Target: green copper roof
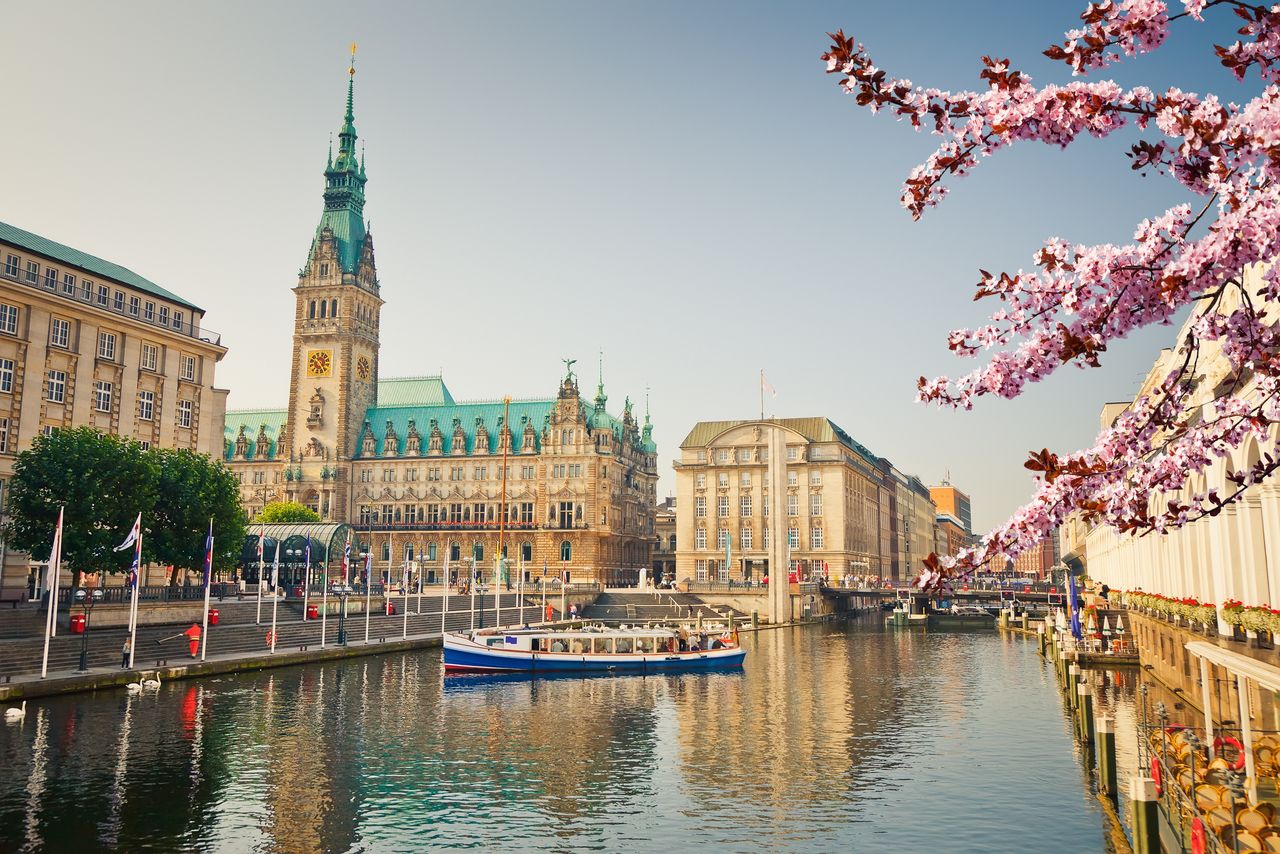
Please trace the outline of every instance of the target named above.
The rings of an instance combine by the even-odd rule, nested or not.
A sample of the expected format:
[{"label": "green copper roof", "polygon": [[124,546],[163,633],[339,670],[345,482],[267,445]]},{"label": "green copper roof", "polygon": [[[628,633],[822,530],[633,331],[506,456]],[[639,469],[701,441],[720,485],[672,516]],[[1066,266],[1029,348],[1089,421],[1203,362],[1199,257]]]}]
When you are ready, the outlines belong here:
[{"label": "green copper roof", "polygon": [[379,379],[377,391],[377,401],[380,406],[396,406],[451,405],[455,402],[441,376],[423,376],[385,379]]},{"label": "green copper roof", "polygon": [[200,308],[132,271],[124,267],[34,234],[0,221],[0,241],[31,251],[100,277],[106,278],[187,307],[197,312],[203,312]]},{"label": "green copper roof", "polygon": [[337,240],[339,261],[345,273],[355,273],[360,259],[367,233],[363,212],[366,178],[363,166],[357,159],[355,148],[357,137],[353,113],[353,94],[354,66],[350,69],[345,118],[339,134],[339,150],[336,158],[332,158],[325,171],[324,211],[316,232],[317,240],[325,228],[329,228]]},{"label": "green copper roof", "polygon": [[[444,456],[454,453],[455,425],[462,428],[467,454],[476,453],[476,437],[481,424],[488,432],[488,453],[499,453],[499,424],[505,408],[502,401],[485,401],[470,403],[417,406],[378,406],[368,410],[366,417],[376,441],[379,453],[383,453],[387,421],[392,422],[397,438],[397,454],[404,454],[410,419],[414,421],[421,438],[421,456],[427,456],[432,420],[436,420],[442,435]],[[512,453],[517,455],[521,446],[525,423],[532,424],[535,432],[535,448],[540,449],[541,431],[555,404],[555,400],[512,400],[509,411],[513,436]],[[362,457],[363,430],[358,438],[354,456]]]},{"label": "green copper roof", "polygon": [[[248,451],[245,458],[255,460],[274,458],[279,439],[279,434],[287,418],[287,411],[283,409],[228,410],[225,417],[224,430],[224,438],[229,445],[225,450],[225,460],[233,459],[235,452],[235,445],[242,426],[248,442]],[[268,446],[264,448],[258,448],[258,436],[264,425]]]}]

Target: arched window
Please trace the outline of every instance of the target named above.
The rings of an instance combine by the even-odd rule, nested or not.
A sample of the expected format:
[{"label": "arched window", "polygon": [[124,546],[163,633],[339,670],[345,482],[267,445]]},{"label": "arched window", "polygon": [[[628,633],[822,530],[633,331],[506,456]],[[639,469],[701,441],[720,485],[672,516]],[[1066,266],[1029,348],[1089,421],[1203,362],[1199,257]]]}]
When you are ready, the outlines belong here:
[{"label": "arched window", "polygon": [[309,304],[309,311],[308,315],[309,319],[314,319],[316,315],[316,303],[313,299]]},{"label": "arched window", "polygon": [[560,550],[562,562],[569,562],[572,558],[572,545],[570,541],[566,540],[561,542]]},{"label": "arched window", "polygon": [[437,544],[433,541],[427,542],[427,562],[435,562],[437,558]]},{"label": "arched window", "polygon": [[459,543],[455,542],[451,542],[449,545],[449,555],[451,561],[461,561],[461,548]]},{"label": "arched window", "polygon": [[381,559],[384,561],[389,561],[390,557],[390,542],[388,541],[382,544],[382,555]]},{"label": "arched window", "polygon": [[319,304],[319,316],[322,320],[326,317],[327,301],[321,300]]},{"label": "arched window", "polygon": [[335,298],[331,300],[331,305],[330,316],[336,318],[338,315],[338,300]]},{"label": "arched window", "polygon": [[520,554],[521,560],[527,563],[532,562],[532,544],[526,541],[521,543],[520,550]]},{"label": "arched window", "polygon": [[478,541],[473,544],[473,556],[476,563],[479,564],[484,560],[484,544]]},{"label": "arched window", "polygon": [[669,551],[676,551],[676,535],[672,534],[669,539]]}]

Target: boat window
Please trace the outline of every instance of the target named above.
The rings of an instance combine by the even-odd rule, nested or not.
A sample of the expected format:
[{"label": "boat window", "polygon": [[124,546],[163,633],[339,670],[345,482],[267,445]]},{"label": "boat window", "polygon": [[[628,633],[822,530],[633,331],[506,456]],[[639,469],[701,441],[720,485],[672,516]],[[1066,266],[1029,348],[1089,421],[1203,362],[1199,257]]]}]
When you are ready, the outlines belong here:
[{"label": "boat window", "polygon": [[608,654],[612,652],[612,638],[602,637],[593,638],[592,652],[596,654]]},{"label": "boat window", "polygon": [[550,640],[550,652],[557,653],[564,653],[568,652],[568,644],[564,638],[555,638]]},{"label": "boat window", "polygon": [[616,652],[619,654],[630,654],[633,650],[633,638],[618,638],[616,641]]},{"label": "boat window", "polygon": [[653,651],[652,639],[645,637],[638,637],[635,642],[636,652],[639,653],[648,653]]},{"label": "boat window", "polygon": [[583,653],[590,648],[589,640],[581,638],[573,638],[570,644],[570,650],[572,653],[579,654]]}]

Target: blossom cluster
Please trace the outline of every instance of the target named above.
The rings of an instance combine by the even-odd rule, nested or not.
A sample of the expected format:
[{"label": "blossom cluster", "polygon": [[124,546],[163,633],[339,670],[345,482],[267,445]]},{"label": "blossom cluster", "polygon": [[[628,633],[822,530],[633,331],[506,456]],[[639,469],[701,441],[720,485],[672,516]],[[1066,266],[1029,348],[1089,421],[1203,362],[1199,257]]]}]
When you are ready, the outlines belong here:
[{"label": "blossom cluster", "polygon": [[[948,558],[930,557],[917,583],[930,590],[991,561],[1012,557],[1039,543],[1073,511],[1133,534],[1168,531],[1204,515],[1213,515],[1280,466],[1269,453],[1250,470],[1235,473],[1228,495],[1212,489],[1181,498],[1186,482],[1254,436],[1264,440],[1280,419],[1280,332],[1274,319],[1280,294],[1280,273],[1269,267],[1258,292],[1246,292],[1241,275],[1250,265],[1269,264],[1280,254],[1280,44],[1280,6],[1269,9],[1228,0],[1185,0],[1173,11],[1164,0],[1105,0],[1087,5],[1081,26],[1044,52],[1081,74],[1162,46],[1174,21],[1201,21],[1210,10],[1233,11],[1243,19],[1240,42],[1214,48],[1221,62],[1240,79],[1254,68],[1268,84],[1258,96],[1241,104],[1173,88],[1161,92],[1102,81],[1039,86],[1004,59],[982,57],[983,90],[950,91],[917,86],[876,66],[864,46],[839,31],[822,59],[860,106],[892,113],[941,137],[935,152],[907,176],[901,201],[915,219],[945,198],[948,180],[969,173],[982,159],[1016,143],[1030,141],[1066,147],[1085,135],[1102,138],[1130,125],[1149,135],[1128,151],[1133,169],[1173,180],[1193,199],[1140,222],[1128,243],[1085,245],[1051,237],[1035,253],[1031,270],[980,273],[975,297],[999,303],[982,327],[952,331],[948,347],[961,358],[991,353],[985,364],[961,378],[919,378],[920,400],[968,410],[982,396],[1013,398],[1065,365],[1097,367],[1111,343],[1145,326],[1168,323],[1190,305],[1198,315],[1169,373],[1081,452],[1060,455],[1046,450],[1032,453],[1027,465],[1039,478],[1034,497],[975,547]],[[1237,380],[1207,402],[1196,395],[1201,347],[1213,343]]]}]

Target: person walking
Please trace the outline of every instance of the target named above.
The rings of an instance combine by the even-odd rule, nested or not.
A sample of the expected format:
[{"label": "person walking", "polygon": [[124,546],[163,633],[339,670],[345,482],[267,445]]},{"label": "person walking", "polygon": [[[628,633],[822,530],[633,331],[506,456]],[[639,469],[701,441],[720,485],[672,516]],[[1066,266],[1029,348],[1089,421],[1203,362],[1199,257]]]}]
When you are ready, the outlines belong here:
[{"label": "person walking", "polygon": [[128,669],[131,650],[131,643],[130,638],[126,636],[123,643],[122,650],[122,654],[121,669]]}]

